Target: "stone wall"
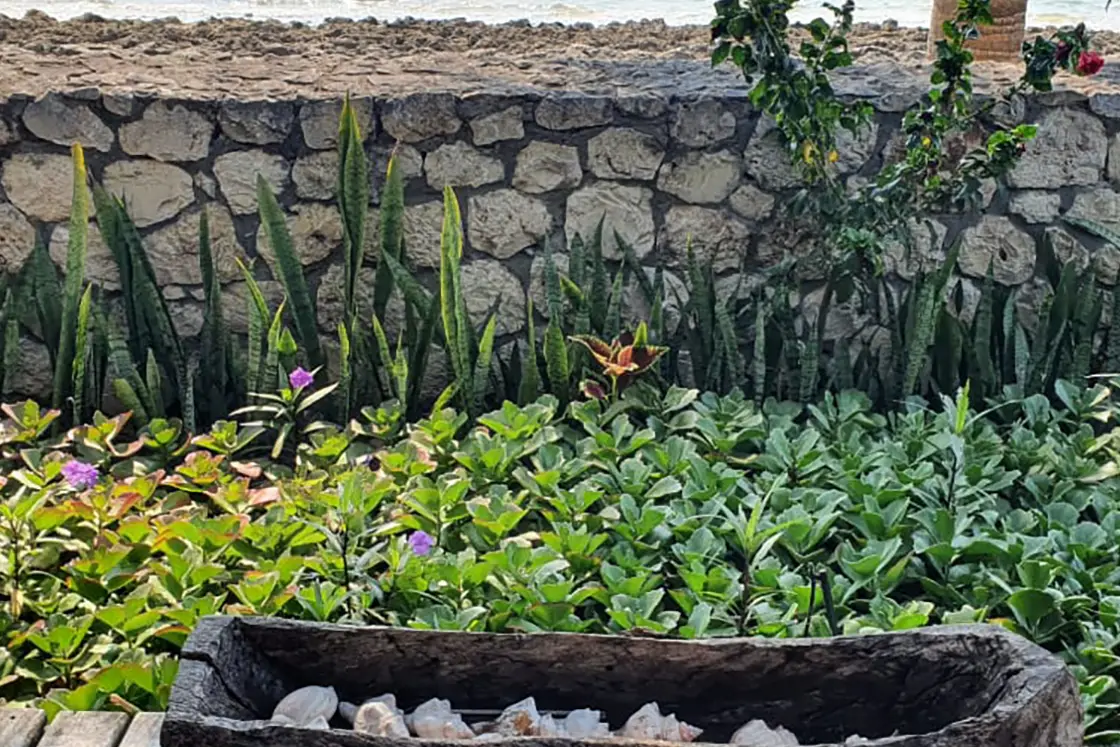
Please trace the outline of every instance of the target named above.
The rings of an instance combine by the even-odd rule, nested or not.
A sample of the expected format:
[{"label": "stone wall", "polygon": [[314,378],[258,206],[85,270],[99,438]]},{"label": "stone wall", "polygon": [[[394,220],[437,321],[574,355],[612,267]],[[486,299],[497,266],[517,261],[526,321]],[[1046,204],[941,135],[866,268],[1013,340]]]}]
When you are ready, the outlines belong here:
[{"label": "stone wall", "polygon": [[[615,77],[639,78],[658,68],[649,85],[562,92],[496,86],[492,92],[436,92],[356,98],[370,158],[373,201],[377,202],[388,156],[396,142],[407,185],[406,242],[409,261],[423,276],[438,266],[442,185],[455,186],[462,206],[467,246],[463,272],[469,310],[479,321],[500,298],[500,333],[510,335],[524,329],[527,294],[541,307],[541,241],[590,232],[604,214],[608,236],[615,230],[651,265],[659,260],[679,272],[689,235],[697,251],[732,288],[740,272],[757,273],[798,248],[774,230],[776,212],[797,182],[775,133],[750,107],[739,78],[694,64],[673,78],[673,62],[614,69]],[[254,184],[258,172],[278,191],[311,281],[323,335],[332,337],[341,309],[341,227],[333,202],[339,100],[209,100],[87,89],[0,99],[0,268],[11,273],[22,267],[38,237],[61,266],[66,252],[71,169],[67,146],[75,140],[85,145],[91,176],[129,204],[181,334],[192,338],[202,329],[202,309],[196,233],[201,206],[208,207],[227,316],[234,330],[246,331],[246,292],[234,258],[260,256],[256,271],[274,304],[282,293],[269,274],[270,249],[260,235]],[[1040,123],[1039,136],[1005,186],[989,185],[986,214],[937,223],[922,257],[891,256],[890,271],[908,281],[922,261],[936,259],[944,243],[964,231],[959,267],[966,315],[978,300],[980,283],[991,259],[998,283],[1023,287],[1018,302],[1029,315],[1046,292],[1038,258],[1047,238],[1060,257],[1093,264],[1102,283],[1116,283],[1120,252],[1062,228],[1061,214],[1089,217],[1120,230],[1120,197],[1111,185],[1120,177],[1120,94],[1061,91],[1032,99],[1002,115]],[[871,99],[879,113],[869,134],[842,144],[839,167],[853,181],[874,173],[897,146],[901,112],[920,92],[920,82],[908,88],[882,71],[864,70],[843,79],[852,94]],[[22,394],[39,394],[47,381],[45,348],[30,338],[23,347],[24,365],[12,386]],[[120,288],[114,261],[92,226],[88,278],[108,289]],[[840,307],[829,317],[828,336],[841,335],[859,320]],[[820,298],[810,271],[800,305],[809,317]],[[607,256],[619,257],[613,240],[606,241]],[[667,282],[684,289],[672,272]]]}]

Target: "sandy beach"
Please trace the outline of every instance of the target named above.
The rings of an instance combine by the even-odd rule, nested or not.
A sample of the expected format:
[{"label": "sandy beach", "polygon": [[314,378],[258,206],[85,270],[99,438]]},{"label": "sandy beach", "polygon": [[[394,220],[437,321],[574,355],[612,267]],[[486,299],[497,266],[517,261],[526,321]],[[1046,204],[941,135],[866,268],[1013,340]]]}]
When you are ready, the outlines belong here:
[{"label": "sandy beach", "polygon": [[[506,24],[496,25],[462,21],[412,21],[384,24],[373,21],[333,21],[317,26],[263,21],[223,20],[189,23],[174,21],[115,21],[93,17],[59,22],[39,12],[20,19],[0,17],[0,94],[31,94],[95,86],[104,91],[129,90],[190,97],[235,92],[241,97],[266,96],[297,88],[310,94],[364,91],[372,93],[443,87],[465,89],[497,80],[552,89],[575,88],[596,81],[596,61],[631,62],[647,60],[703,62],[708,56],[709,30],[703,26],[669,26],[660,22],[635,22],[603,26]],[[864,23],[851,35],[851,47],[860,63],[879,63],[920,75],[924,74],[926,30]],[[976,71],[985,84],[1004,83],[1019,75],[1015,66],[983,64]],[[1095,45],[1110,59],[1120,56],[1120,32],[1095,33]],[[1062,77],[1065,86],[1088,91],[1108,84],[1109,74],[1091,81]]]}]

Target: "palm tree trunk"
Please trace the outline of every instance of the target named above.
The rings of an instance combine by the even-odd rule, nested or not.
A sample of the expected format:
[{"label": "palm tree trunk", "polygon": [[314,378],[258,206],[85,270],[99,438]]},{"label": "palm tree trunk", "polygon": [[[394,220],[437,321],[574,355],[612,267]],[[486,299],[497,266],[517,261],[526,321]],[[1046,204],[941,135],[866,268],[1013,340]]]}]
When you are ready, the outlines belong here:
[{"label": "palm tree trunk", "polygon": [[[1021,49],[1025,34],[1025,19],[1028,0],[991,0],[991,8],[994,24],[980,28],[980,38],[969,42],[967,46],[977,60],[1016,62],[1021,59]],[[933,0],[928,46],[928,54],[932,59],[936,54],[936,42],[944,38],[942,26],[945,21],[953,18],[957,12],[958,0]]]}]

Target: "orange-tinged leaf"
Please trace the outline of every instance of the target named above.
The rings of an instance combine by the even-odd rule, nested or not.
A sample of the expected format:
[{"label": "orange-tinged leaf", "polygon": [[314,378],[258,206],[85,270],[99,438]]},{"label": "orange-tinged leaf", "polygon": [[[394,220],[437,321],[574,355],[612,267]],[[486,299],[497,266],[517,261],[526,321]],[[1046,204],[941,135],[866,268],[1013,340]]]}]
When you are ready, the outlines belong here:
[{"label": "orange-tinged leaf", "polygon": [[613,349],[609,344],[602,340],[593,336],[587,335],[572,335],[569,339],[580,344],[587,348],[593,356],[601,362],[611,360]]},{"label": "orange-tinged leaf", "polygon": [[143,500],[143,497],[139,492],[131,491],[114,497],[110,502],[110,516],[118,519]]},{"label": "orange-tinged leaf", "polygon": [[230,465],[234,471],[243,476],[252,479],[258,478],[263,474],[263,470],[261,466],[254,462],[248,462],[232,461]]},{"label": "orange-tinged leaf", "polygon": [[281,494],[279,489],[274,486],[269,486],[264,488],[254,489],[249,491],[249,506],[259,506],[268,505],[277,502],[281,499]]},{"label": "orange-tinged leaf", "polygon": [[125,458],[133,456],[139,452],[144,446],[144,442],[141,440],[136,440],[120,448],[113,447],[113,455],[119,458]]}]

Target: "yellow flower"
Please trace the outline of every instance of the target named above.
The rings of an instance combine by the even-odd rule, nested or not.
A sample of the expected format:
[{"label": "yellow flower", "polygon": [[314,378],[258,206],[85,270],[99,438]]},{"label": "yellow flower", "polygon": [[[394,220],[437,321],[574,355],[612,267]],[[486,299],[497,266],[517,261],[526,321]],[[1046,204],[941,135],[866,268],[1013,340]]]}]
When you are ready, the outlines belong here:
[{"label": "yellow flower", "polygon": [[924,137],[922,141],[922,145],[926,148],[930,147],[932,140],[928,137]]},{"label": "yellow flower", "polygon": [[839,155],[836,150],[832,150],[829,154],[829,163],[836,163],[839,159]]}]

